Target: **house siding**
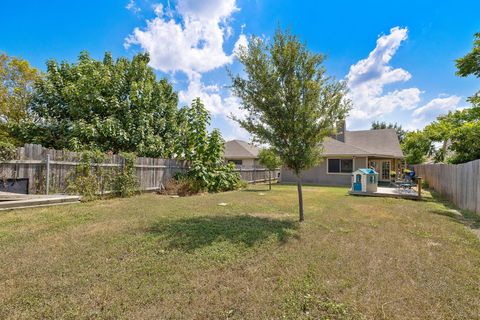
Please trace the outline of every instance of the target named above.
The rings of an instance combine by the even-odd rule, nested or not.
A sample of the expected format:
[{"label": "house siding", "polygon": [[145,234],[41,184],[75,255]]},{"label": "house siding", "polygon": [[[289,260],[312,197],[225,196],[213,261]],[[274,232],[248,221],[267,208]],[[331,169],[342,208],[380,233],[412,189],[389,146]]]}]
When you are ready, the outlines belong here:
[{"label": "house siding", "polygon": [[[311,184],[315,184],[329,186],[349,186],[351,183],[351,174],[347,173],[339,174],[340,173],[331,174],[327,173],[327,158],[324,158],[320,165],[314,167],[308,170],[303,172],[302,179],[303,183]],[[296,183],[297,179],[294,173],[290,170],[282,168],[280,178],[280,183]],[[366,168],[367,161],[366,157],[355,157],[354,162],[354,171],[360,168]],[[330,157],[333,158],[340,158],[338,157]],[[341,157],[344,158],[350,158],[348,157]]]}]

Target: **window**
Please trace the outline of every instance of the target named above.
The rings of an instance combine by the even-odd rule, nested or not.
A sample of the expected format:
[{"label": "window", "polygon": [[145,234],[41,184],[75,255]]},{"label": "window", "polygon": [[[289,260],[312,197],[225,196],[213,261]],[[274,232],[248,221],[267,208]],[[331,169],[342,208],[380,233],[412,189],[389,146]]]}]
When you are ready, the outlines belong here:
[{"label": "window", "polygon": [[353,172],[353,159],[328,159],[328,173],[349,173]]},{"label": "window", "polygon": [[241,167],[242,163],[242,160],[228,160],[228,162],[230,162],[236,165],[240,165]]}]

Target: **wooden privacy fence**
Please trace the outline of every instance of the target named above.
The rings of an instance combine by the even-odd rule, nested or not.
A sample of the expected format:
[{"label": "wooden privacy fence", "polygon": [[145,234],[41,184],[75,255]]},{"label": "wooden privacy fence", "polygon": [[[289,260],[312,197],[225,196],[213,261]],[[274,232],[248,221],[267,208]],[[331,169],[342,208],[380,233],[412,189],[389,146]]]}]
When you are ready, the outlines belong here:
[{"label": "wooden privacy fence", "polygon": [[[81,153],[62,150],[57,150],[45,148],[40,145],[28,144],[18,149],[14,160],[0,162],[0,180],[11,179],[15,180],[28,179],[28,194],[66,193],[69,181],[73,177],[76,166],[81,165]],[[140,190],[144,191],[160,189],[176,172],[185,172],[188,168],[185,161],[170,159],[137,157],[134,166]],[[250,183],[268,181],[269,170],[261,168],[237,169],[242,179]],[[114,175],[116,170],[123,166],[123,158],[118,155],[106,155],[105,161],[91,165],[101,167],[109,174]],[[272,171],[272,180],[277,176],[279,171]]]},{"label": "wooden privacy fence", "polygon": [[276,170],[269,172],[269,170],[264,168],[251,168],[245,169],[239,168],[235,170],[235,171],[239,172],[241,179],[246,181],[249,183],[263,182],[267,182],[269,179],[269,174],[272,180],[272,181],[278,178],[278,176],[280,172],[280,170]]},{"label": "wooden privacy fence", "polygon": [[[33,194],[58,193],[62,193],[67,191],[68,182],[72,177],[76,166],[80,165],[81,153],[62,150],[47,149],[39,145],[27,144],[25,146],[17,149],[17,153],[15,160],[7,161],[0,163],[0,178],[5,179],[17,179],[28,178],[28,193]],[[137,157],[134,166],[140,190],[154,190],[159,189],[177,172],[183,172],[188,168],[183,161],[168,159]],[[102,168],[113,175],[117,169],[122,167],[123,163],[123,158],[118,155],[107,155],[105,159],[102,163],[92,164],[92,166],[97,166]]]},{"label": "wooden privacy fence", "polygon": [[429,187],[442,195],[459,207],[480,214],[480,160],[476,160],[467,163],[455,165],[445,164],[432,164],[414,165],[415,175],[423,178],[428,183]]}]

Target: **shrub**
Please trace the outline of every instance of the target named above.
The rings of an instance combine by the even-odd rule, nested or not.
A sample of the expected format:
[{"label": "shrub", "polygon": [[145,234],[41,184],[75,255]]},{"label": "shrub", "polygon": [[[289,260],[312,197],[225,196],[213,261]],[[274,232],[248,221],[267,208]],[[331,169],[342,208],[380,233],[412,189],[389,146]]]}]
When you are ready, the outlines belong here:
[{"label": "shrub", "polygon": [[206,165],[198,161],[194,161],[187,174],[187,177],[197,182],[201,189],[206,190],[209,192],[220,192],[238,189],[241,185],[240,175],[234,171],[235,167],[232,163],[217,165]]},{"label": "shrub", "polygon": [[85,151],[81,153],[80,164],[74,168],[76,169],[72,174],[67,187],[67,192],[82,195],[83,200],[89,201],[95,199],[100,191],[102,194],[110,184],[110,175],[103,167],[99,166],[105,159],[105,154],[97,150],[93,151]]},{"label": "shrub", "polygon": [[8,142],[2,141],[0,141],[0,162],[2,161],[6,161],[11,160],[15,157],[16,153],[16,147],[12,144]]},{"label": "shrub", "polygon": [[196,181],[185,176],[178,176],[171,179],[166,183],[165,188],[162,193],[168,195],[172,195],[187,196],[197,194],[203,191],[200,186]]},{"label": "shrub", "polygon": [[134,168],[136,157],[135,153],[121,153],[124,162],[122,167],[118,173],[115,178],[114,185],[114,189],[116,194],[122,197],[128,197],[134,195],[138,190],[138,181],[135,172],[135,168]]}]

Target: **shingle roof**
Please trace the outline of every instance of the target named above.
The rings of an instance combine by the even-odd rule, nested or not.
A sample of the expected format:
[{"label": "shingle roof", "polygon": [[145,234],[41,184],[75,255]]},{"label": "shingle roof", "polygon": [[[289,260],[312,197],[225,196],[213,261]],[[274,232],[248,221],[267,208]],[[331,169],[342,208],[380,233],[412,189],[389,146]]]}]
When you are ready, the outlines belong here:
[{"label": "shingle roof", "polygon": [[401,150],[397,135],[394,129],[381,129],[377,130],[347,131],[345,133],[345,142],[340,141],[330,138],[325,139],[323,144],[324,148],[323,155],[370,155],[385,156],[397,158],[403,158],[403,153]]},{"label": "shingle roof", "polygon": [[356,155],[360,156],[369,154],[369,152],[365,150],[356,147],[348,144],[329,137],[327,137],[323,142],[323,150],[322,154],[327,156],[330,155]]},{"label": "shingle roof", "polygon": [[258,158],[258,154],[260,150],[259,148],[253,145],[241,140],[232,140],[225,143],[224,157],[227,159],[254,159]]}]

